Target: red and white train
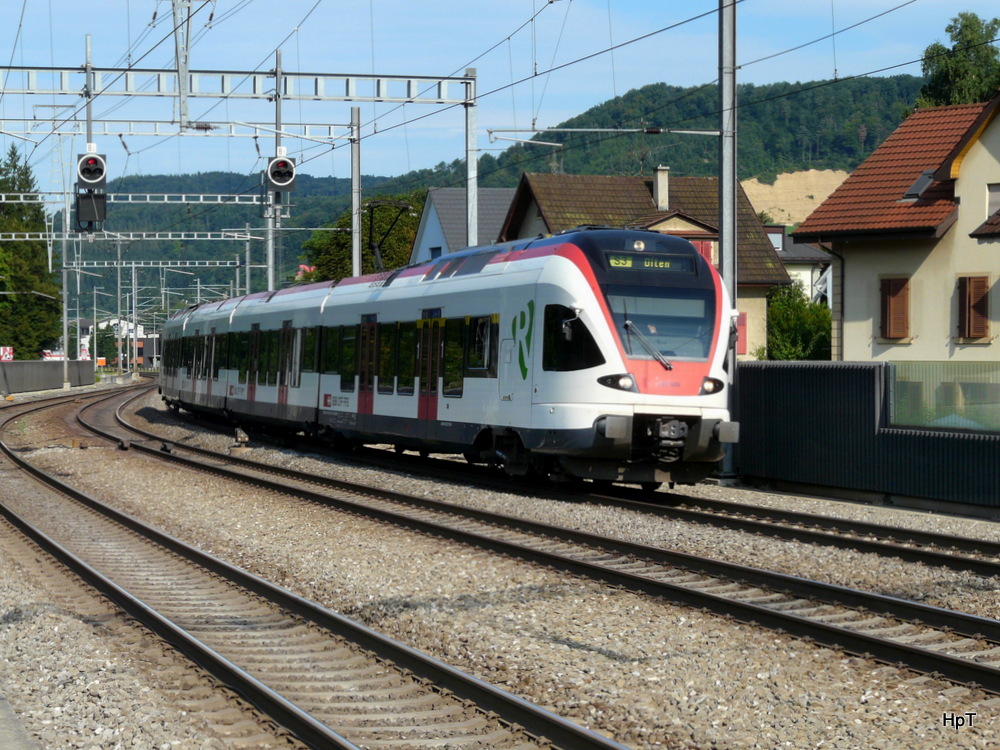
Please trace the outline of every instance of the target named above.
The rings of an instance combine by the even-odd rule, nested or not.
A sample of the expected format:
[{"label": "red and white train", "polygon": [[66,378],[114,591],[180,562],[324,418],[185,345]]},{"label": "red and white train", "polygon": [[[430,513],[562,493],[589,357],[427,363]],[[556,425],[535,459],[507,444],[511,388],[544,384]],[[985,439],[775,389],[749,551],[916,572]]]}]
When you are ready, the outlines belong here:
[{"label": "red and white train", "polygon": [[471,249],[387,273],[288,288],[198,305],[173,315],[164,328],[164,352],[160,383],[161,396],[171,407],[224,414],[237,423],[259,423],[355,443],[394,444],[399,450],[464,454],[469,461],[500,463],[507,472],[658,485],[664,482],[695,483],[709,474],[723,455],[723,443],[738,441],[738,427],[727,410],[729,376],[724,363],[736,316],[718,273],[688,241],[654,232],[585,228],[557,235]]}]

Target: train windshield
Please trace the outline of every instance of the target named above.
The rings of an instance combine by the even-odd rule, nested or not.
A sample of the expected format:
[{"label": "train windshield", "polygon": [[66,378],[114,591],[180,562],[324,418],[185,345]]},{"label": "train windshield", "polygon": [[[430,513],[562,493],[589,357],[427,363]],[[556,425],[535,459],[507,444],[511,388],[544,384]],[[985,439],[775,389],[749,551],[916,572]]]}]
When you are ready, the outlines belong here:
[{"label": "train windshield", "polygon": [[705,361],[710,354],[715,314],[713,289],[618,286],[612,285],[605,290],[616,330],[627,356],[638,359],[656,359],[669,369],[673,361]]}]

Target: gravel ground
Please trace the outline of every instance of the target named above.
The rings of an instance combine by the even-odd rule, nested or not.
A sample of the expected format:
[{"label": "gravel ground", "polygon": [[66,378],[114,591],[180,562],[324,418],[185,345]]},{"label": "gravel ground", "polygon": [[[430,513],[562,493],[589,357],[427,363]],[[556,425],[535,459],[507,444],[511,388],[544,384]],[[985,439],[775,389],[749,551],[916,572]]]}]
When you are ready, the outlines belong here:
[{"label": "gravel ground", "polygon": [[[157,464],[142,472],[111,449],[75,450],[55,445],[34,455],[62,466],[72,481],[101,496],[116,487],[115,504],[179,537],[422,650],[602,732],[633,748],[941,748],[988,748],[998,743],[994,717],[1000,702],[990,696],[708,614],[631,594],[329,510],[204,478],[193,481]],[[251,457],[324,471],[341,478],[552,521],[692,553],[700,553],[997,617],[997,581],[854,553],[759,538],[586,505],[573,505],[463,487],[255,447]],[[871,520],[997,538],[997,524],[707,485],[691,493],[818,512],[831,508]],[[232,439],[157,423],[154,429],[223,450]],[[18,673],[5,668],[2,688],[19,712],[31,717],[31,705],[13,700],[23,690]],[[34,593],[6,587],[12,573],[0,555],[3,601],[18,602]],[[70,638],[58,644],[64,662],[89,665]],[[160,423],[167,416],[153,395],[139,414]],[[24,623],[1,620],[0,643],[14,638]],[[944,719],[975,711],[972,725],[956,729]],[[36,659],[27,645],[17,659]],[[34,648],[56,650],[39,638]]]}]

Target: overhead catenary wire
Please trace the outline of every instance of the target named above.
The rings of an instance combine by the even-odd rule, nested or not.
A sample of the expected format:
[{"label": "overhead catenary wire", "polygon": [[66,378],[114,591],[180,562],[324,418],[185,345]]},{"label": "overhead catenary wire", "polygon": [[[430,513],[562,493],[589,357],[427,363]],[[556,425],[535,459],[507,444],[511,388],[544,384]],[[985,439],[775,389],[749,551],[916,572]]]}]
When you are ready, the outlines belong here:
[{"label": "overhead catenary wire", "polygon": [[[601,54],[608,53],[613,55],[614,51],[623,47],[628,44],[636,43],[635,42],[649,37],[658,33],[674,28],[681,24],[675,24],[660,30],[659,30],[645,34],[632,40],[618,44],[614,44],[610,45],[607,49],[596,52],[589,55],[584,56],[568,62],[561,65],[554,65],[547,71],[541,71],[540,74],[544,74],[576,64],[585,60]],[[431,114],[422,116],[417,118],[406,119],[399,125],[394,125],[389,127],[381,128],[379,132],[384,133],[397,127],[403,127],[405,128],[408,123],[414,122],[420,119],[424,119],[424,117],[428,117],[437,114],[437,112]],[[491,91],[481,94],[480,97],[484,97],[489,96],[498,92],[517,85],[524,82],[526,79],[523,78],[518,81],[513,81],[507,86],[499,87]],[[302,163],[304,163],[313,159],[318,158],[327,154],[335,147],[323,147],[324,149],[322,153],[314,156],[310,156],[304,159]],[[891,9],[873,17],[876,18],[887,13],[910,4],[916,0],[910,0],[910,2],[904,3],[900,5],[893,9]],[[707,13],[697,15],[695,18],[701,18],[707,15],[717,12],[715,9]],[[252,0],[247,0],[238,8],[241,9],[247,7]],[[856,27],[861,24],[854,24],[854,26],[835,32],[836,33],[842,33],[848,29]],[[761,61],[759,60],[757,61],[752,61],[742,64],[745,66]],[[805,45],[799,45],[793,49],[799,49],[810,44],[808,43]],[[871,75],[872,73],[861,74],[864,75]],[[369,135],[362,138],[372,137]],[[509,36],[506,41],[509,43]],[[497,43],[500,44],[504,43],[504,41]],[[829,34],[828,36],[822,38],[829,38]],[[547,3],[542,10],[548,5]],[[491,49],[495,48],[495,44]],[[904,63],[903,65],[912,63]],[[538,13],[542,12],[540,9]],[[785,54],[783,53],[776,53],[779,54]],[[766,59],[765,57],[760,60]],[[314,10],[316,6],[313,6]],[[295,31],[291,32],[295,34]],[[319,4],[318,1],[316,5]],[[223,19],[226,17],[224,15]],[[218,106],[217,104],[214,106]]]}]

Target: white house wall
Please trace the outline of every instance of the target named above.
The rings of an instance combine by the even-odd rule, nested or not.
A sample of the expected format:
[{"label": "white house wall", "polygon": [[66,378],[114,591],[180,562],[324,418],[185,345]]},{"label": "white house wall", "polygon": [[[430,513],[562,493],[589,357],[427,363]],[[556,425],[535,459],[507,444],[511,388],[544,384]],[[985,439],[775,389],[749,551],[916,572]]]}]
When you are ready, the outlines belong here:
[{"label": "white house wall", "polygon": [[[846,282],[843,287],[844,360],[995,362],[1000,360],[1000,240],[978,240],[968,235],[987,219],[988,184],[1000,183],[1000,121],[999,117],[970,148],[963,161],[955,188],[959,204],[957,220],[940,240],[908,240],[838,243],[838,249],[846,258]],[[984,275],[990,278],[989,308],[990,336],[986,343],[965,343],[958,338],[958,278],[962,275]],[[910,276],[909,308],[911,337],[903,342],[880,340],[880,278]]]},{"label": "white house wall", "polygon": [[431,248],[440,246],[442,255],[452,252],[456,249],[448,247],[437,210],[432,201],[428,201],[428,205],[425,209],[414,245],[414,251],[411,255],[410,262],[413,263],[425,261],[431,259]]}]

